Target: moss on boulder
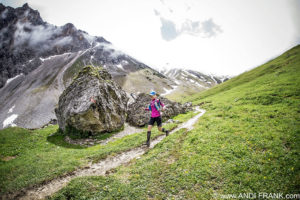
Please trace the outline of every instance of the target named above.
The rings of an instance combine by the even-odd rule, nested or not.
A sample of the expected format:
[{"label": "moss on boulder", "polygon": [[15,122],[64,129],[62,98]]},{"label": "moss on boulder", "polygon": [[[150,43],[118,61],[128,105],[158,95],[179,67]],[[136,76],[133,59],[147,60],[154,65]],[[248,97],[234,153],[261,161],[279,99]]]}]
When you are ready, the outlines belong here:
[{"label": "moss on boulder", "polygon": [[113,81],[111,76],[103,67],[85,66],[74,79],[70,86],[65,89],[59,99],[58,107],[55,111],[60,129],[65,133],[71,135],[79,135],[81,137],[86,137],[90,135],[93,135],[104,132],[111,132],[120,129],[123,125],[126,119],[127,103],[128,99],[125,92]]}]

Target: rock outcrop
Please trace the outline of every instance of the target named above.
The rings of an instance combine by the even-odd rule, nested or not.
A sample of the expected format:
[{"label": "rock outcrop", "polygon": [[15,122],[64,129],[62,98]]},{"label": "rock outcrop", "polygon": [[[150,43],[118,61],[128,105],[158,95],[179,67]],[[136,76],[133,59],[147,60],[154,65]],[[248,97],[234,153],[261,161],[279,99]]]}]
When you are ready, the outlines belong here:
[{"label": "rock outcrop", "polygon": [[[150,119],[151,113],[150,111],[145,111],[145,108],[147,108],[151,100],[149,95],[148,95],[144,93],[141,93],[137,95],[132,95],[133,99],[134,97],[134,102],[130,103],[128,106],[127,117],[127,121],[130,125],[137,126],[143,126],[148,123],[149,119]],[[165,106],[165,110],[161,112],[163,120],[166,120],[171,118],[179,114],[184,113],[191,110],[192,109],[192,105],[191,103],[179,104],[181,103],[171,101],[166,98],[160,96],[158,97]]]},{"label": "rock outcrop", "polygon": [[110,132],[122,128],[126,119],[126,114],[128,97],[127,97],[125,92],[113,81],[111,76],[104,68],[100,67],[86,66],[79,73],[77,77],[75,77],[73,82],[64,91],[60,97],[58,107],[55,111],[60,129],[68,135],[84,137],[97,134],[103,132]]}]

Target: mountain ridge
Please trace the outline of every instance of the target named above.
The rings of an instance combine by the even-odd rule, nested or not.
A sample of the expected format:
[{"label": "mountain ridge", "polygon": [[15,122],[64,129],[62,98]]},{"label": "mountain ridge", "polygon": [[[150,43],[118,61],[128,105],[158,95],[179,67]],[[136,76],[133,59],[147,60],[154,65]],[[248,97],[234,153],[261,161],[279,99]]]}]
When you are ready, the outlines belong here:
[{"label": "mountain ridge", "polygon": [[163,95],[173,100],[180,100],[181,98],[185,98],[192,94],[200,92],[219,84],[229,80],[229,76],[217,76],[210,74],[208,75],[195,70],[179,68],[173,68],[171,69],[164,69],[160,70],[161,73],[168,77],[176,83],[177,84],[172,87],[172,89],[166,91]]}]

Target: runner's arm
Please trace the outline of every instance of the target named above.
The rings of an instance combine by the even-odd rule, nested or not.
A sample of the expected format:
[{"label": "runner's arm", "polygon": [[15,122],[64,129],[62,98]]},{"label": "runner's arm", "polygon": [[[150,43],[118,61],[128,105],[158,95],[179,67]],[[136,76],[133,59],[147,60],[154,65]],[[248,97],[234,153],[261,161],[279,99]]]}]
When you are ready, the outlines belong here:
[{"label": "runner's arm", "polygon": [[165,109],[165,105],[161,102],[160,103],[162,107],[162,111],[163,110]]},{"label": "runner's arm", "polygon": [[150,108],[152,107],[148,106],[149,107],[145,108],[146,111],[150,111],[151,109]]}]

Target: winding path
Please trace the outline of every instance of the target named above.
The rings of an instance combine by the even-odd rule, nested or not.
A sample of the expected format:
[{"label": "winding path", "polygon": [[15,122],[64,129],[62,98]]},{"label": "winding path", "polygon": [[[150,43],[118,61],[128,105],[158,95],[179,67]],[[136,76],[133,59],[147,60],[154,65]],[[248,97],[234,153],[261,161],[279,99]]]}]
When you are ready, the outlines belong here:
[{"label": "winding path", "polygon": [[[37,188],[34,188],[26,191],[19,199],[25,200],[38,199],[43,199],[48,196],[50,196],[59,190],[67,185],[67,183],[71,181],[74,177],[105,175],[106,172],[121,165],[129,162],[129,161],[142,155],[149,149],[145,146],[141,146],[124,152],[112,157],[108,157],[94,164],[90,163],[86,168],[76,170],[71,174],[67,176],[55,179]],[[197,107],[196,108],[196,112],[201,112],[195,116],[187,121],[179,125],[177,128],[170,132],[170,134],[174,133],[180,129],[185,128],[192,131],[194,125],[197,121],[206,111]],[[166,136],[162,135],[151,141],[150,149],[154,147],[158,143],[162,141]]]},{"label": "winding path", "polygon": [[89,146],[93,146],[96,144],[106,145],[108,143],[132,134],[141,132],[145,129],[141,128],[139,128],[132,126],[127,123],[125,123],[124,126],[124,130],[121,131],[106,139],[102,140],[99,141],[96,137],[96,139],[91,138],[79,139],[75,139],[73,140],[67,136],[65,137],[65,141],[72,144],[83,145]]}]

